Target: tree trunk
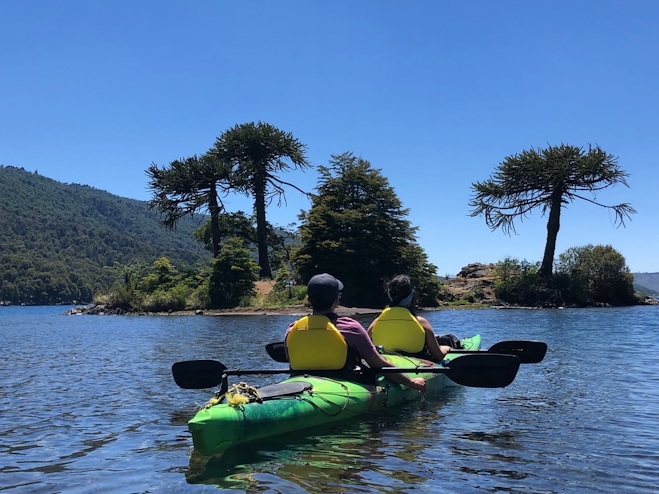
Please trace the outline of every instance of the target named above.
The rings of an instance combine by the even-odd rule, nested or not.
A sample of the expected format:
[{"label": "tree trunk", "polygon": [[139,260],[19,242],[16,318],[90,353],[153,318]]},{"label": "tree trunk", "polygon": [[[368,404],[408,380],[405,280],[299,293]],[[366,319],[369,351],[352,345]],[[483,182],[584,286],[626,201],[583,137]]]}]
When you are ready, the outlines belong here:
[{"label": "tree trunk", "polygon": [[560,217],[562,202],[562,193],[559,187],[552,195],[552,199],[547,227],[547,239],[543,259],[539,273],[544,279],[548,280],[551,278],[553,270],[553,263],[555,252],[557,235],[560,227]]},{"label": "tree trunk", "polygon": [[213,257],[217,258],[219,254],[221,241],[219,227],[219,218],[220,208],[217,201],[217,192],[214,184],[210,187],[209,198],[209,210],[211,217],[211,239],[213,251]]},{"label": "tree trunk", "polygon": [[255,185],[254,189],[256,221],[257,225],[257,236],[258,252],[260,271],[260,278],[272,278],[272,274],[268,256],[267,233],[265,206],[265,177],[255,177]]}]

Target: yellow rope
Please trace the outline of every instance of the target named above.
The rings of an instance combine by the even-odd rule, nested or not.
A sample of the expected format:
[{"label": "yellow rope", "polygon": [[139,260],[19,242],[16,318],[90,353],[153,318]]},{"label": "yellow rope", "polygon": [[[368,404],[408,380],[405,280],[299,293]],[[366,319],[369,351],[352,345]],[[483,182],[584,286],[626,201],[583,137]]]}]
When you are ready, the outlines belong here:
[{"label": "yellow rope", "polygon": [[212,398],[209,401],[203,408],[205,409],[220,403],[223,397],[226,397],[228,403],[232,406],[238,406],[249,402],[253,400],[260,401],[261,399],[256,387],[251,386],[244,382],[241,382],[237,384],[233,384],[231,388],[227,390],[226,394]]}]

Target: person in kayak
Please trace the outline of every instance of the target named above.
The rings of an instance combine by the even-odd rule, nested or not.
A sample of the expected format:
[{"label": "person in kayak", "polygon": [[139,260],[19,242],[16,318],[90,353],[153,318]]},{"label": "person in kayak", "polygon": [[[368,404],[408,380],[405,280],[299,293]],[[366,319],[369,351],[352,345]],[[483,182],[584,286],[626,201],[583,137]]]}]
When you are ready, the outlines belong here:
[{"label": "person in kayak", "polygon": [[[343,286],[342,282],[330,274],[324,273],[313,276],[307,285],[308,299],[312,307],[312,316],[306,316],[291,324],[286,331],[285,346],[293,375],[308,373],[327,375],[348,374],[350,380],[357,375],[354,370],[362,366],[361,362],[362,358],[371,369],[392,366],[378,352],[363,326],[357,321],[348,317],[340,317],[334,312],[339,304],[339,294]],[[420,377],[413,378],[401,373],[387,374],[387,379],[414,389],[422,394],[426,392],[426,380]],[[371,381],[373,377],[367,376]]]},{"label": "person in kayak", "polygon": [[439,344],[430,323],[424,318],[415,314],[412,309],[414,301],[415,288],[411,279],[408,275],[397,275],[387,283],[386,294],[390,303],[386,309],[369,325],[368,332],[375,346],[382,346],[386,351],[395,352],[422,358],[428,358],[440,364],[452,347]]}]

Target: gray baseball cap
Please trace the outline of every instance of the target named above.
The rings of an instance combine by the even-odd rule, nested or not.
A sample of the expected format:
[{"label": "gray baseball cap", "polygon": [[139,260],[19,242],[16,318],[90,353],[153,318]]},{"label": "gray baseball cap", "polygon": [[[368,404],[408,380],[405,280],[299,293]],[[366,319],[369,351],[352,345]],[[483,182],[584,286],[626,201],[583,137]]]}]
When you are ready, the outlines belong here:
[{"label": "gray baseball cap", "polygon": [[331,275],[326,273],[313,276],[307,284],[307,292],[310,299],[315,300],[321,303],[331,303],[338,297],[340,290],[342,290],[344,286],[342,282]]}]

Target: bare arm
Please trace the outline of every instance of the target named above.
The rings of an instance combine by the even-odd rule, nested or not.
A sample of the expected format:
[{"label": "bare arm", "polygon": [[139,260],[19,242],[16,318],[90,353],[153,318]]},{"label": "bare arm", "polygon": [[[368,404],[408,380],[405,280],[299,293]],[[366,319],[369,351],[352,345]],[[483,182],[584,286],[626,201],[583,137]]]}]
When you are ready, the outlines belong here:
[{"label": "bare arm", "polygon": [[367,330],[368,335],[372,338],[372,331],[374,326],[378,319],[377,317],[374,321],[372,321]]},{"label": "bare arm", "polygon": [[[387,379],[399,384],[401,384],[416,390],[421,394],[427,392],[425,379],[421,377],[413,378],[401,373],[395,373],[393,374],[387,374]],[[393,365],[377,353],[369,355],[369,358],[365,359],[370,368],[375,369],[383,367],[389,367]]]},{"label": "bare arm", "polygon": [[446,355],[451,349],[449,346],[441,345],[441,347],[438,343],[433,330],[429,322],[425,318],[418,316],[417,318],[419,322],[425,331],[426,341],[426,345],[432,356],[434,361],[440,363],[444,359]]}]

